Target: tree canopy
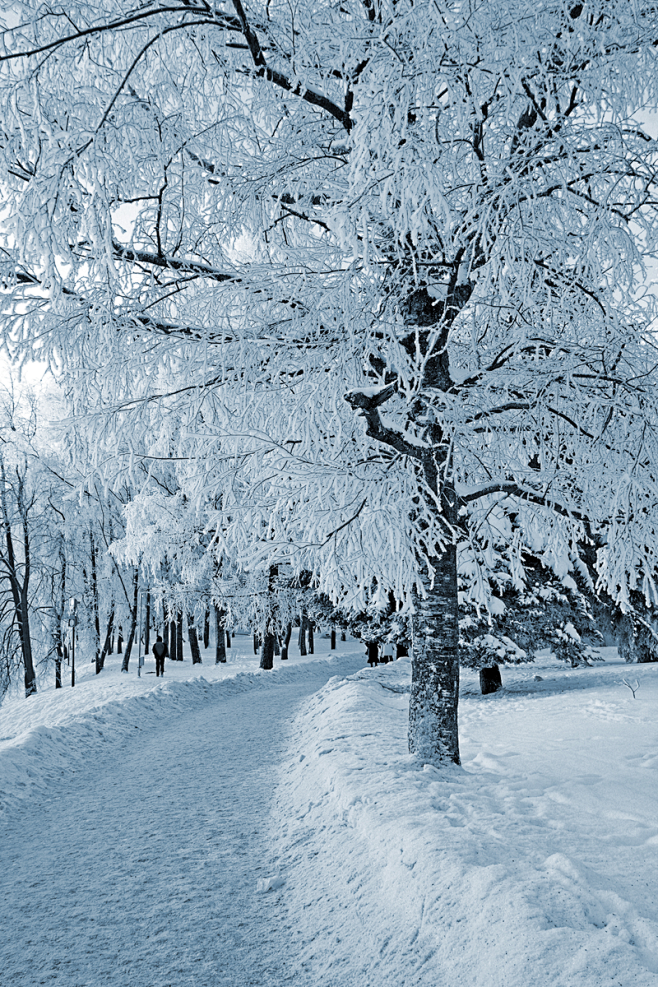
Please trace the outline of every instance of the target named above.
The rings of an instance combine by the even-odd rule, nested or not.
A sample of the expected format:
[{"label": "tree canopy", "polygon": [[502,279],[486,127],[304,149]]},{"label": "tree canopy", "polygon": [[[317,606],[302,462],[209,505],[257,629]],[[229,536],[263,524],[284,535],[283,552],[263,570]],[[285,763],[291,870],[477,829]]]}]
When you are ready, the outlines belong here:
[{"label": "tree canopy", "polygon": [[97,444],[97,468],[109,476],[136,456],[176,460],[186,495],[213,500],[213,546],[252,568],[287,561],[342,606],[395,598],[415,615],[409,748],[428,761],[457,760],[458,557],[472,598],[487,605],[491,567],[503,565],[520,589],[528,551],[560,575],[582,565],[583,545],[594,548],[597,586],[625,605],[635,589],[656,600],[656,382],[655,301],[647,271],[656,250],[656,51],[658,12],[653,2],[546,0],[424,0],[273,3],[96,0],[41,7],[25,6],[4,33],[1,61],[5,285],[13,300],[3,316],[3,340],[12,354],[39,354],[68,378],[73,406]]}]

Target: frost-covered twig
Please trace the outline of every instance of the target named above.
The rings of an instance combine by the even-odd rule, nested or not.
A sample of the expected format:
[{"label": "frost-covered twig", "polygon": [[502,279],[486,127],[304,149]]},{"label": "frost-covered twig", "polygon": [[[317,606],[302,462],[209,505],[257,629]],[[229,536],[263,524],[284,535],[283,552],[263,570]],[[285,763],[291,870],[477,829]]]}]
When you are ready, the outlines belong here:
[{"label": "frost-covered twig", "polygon": [[633,698],[636,698],[636,693],[640,687],[640,683],[638,679],[636,679],[636,682],[633,686],[629,680],[624,678],[622,681],[631,691],[633,694]]}]

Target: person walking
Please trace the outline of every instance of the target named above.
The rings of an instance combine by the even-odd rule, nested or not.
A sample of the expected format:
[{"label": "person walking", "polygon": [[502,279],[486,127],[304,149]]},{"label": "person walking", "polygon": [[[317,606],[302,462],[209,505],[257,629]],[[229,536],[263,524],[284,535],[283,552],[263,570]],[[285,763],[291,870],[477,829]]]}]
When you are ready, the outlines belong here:
[{"label": "person walking", "polygon": [[156,662],[156,678],[164,674],[164,660],[167,653],[167,646],[163,641],[161,635],[158,634],[156,642],[153,646],[152,653],[154,654]]}]

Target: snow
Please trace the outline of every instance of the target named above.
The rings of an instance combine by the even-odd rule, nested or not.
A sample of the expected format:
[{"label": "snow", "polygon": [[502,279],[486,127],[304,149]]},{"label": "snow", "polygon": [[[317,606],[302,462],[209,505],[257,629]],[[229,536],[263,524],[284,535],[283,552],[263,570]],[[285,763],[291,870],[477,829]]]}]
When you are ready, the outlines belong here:
[{"label": "snow", "polygon": [[534,665],[503,669],[504,691],[481,697],[475,672],[463,671],[460,722],[463,766],[441,770],[417,765],[405,751],[410,664],[406,659],[373,669],[364,666],[363,647],[352,640],[330,659],[327,640],[316,640],[317,655],[275,662],[274,672],[259,672],[249,638],[237,638],[226,666],[168,663],[164,681],[118,673],[117,660],[98,677],[84,672],[74,689],[51,690],[0,706],[0,801],[4,807],[0,881],[0,944],[1,983],[21,987],[35,984],[230,987],[294,984],[298,987],[548,987],[657,987],[658,977],[658,665],[626,666],[607,648],[603,664],[571,670],[545,654]]}]

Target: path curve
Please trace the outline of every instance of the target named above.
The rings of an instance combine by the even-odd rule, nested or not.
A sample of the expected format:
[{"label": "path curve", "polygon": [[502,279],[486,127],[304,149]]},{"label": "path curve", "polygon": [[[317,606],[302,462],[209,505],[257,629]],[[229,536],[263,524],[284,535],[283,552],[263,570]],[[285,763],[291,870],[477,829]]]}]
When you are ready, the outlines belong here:
[{"label": "path curve", "polygon": [[295,962],[296,918],[287,912],[285,891],[257,893],[258,881],[272,878],[270,803],[278,762],[285,755],[290,725],[300,702],[338,672],[350,675],[363,661],[352,655],[331,666],[319,661],[316,676],[307,673],[295,684],[266,684],[241,694],[217,698],[147,734],[141,731],[134,742],[109,752],[90,749],[88,765],[46,798],[29,804],[5,822],[0,857],[0,967],[4,987],[32,987],[38,983],[66,987],[252,987],[312,986]]}]

